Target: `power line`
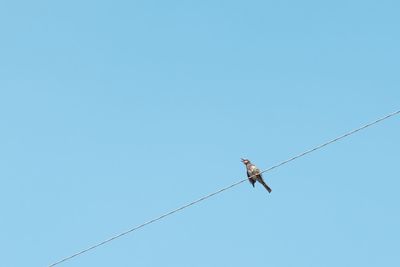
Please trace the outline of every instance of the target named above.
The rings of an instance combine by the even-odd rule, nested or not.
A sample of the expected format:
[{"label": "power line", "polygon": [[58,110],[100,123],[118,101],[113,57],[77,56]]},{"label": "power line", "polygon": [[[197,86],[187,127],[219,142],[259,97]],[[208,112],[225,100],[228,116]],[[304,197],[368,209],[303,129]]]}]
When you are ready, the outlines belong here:
[{"label": "power line", "polygon": [[342,135],[324,143],[316,147],[299,154],[289,159],[275,165],[261,172],[262,173],[267,172],[279,167],[292,161],[296,159],[304,156],[310,153],[320,149],[326,146],[342,139],[362,130],[363,130],[373,125],[399,114],[400,110],[397,111],[389,114],[363,126],[348,132]]},{"label": "power line", "polygon": [[[51,264],[49,267],[54,266],[71,259],[105,244],[130,233],[141,228],[164,218],[175,213],[198,203],[209,198],[240,184],[249,179],[245,178],[219,190],[204,196],[198,199],[166,213],[123,232],[105,240],[80,251]],[[340,136],[326,142],[306,151],[286,160],[279,163],[265,170],[261,171],[261,173],[268,172],[272,170],[288,163],[294,160],[320,149],[326,146],[349,136],[355,133],[365,129],[373,125],[399,114],[400,110],[389,114],[365,125],[353,130],[346,133]],[[254,175],[248,178],[256,176]]]}]

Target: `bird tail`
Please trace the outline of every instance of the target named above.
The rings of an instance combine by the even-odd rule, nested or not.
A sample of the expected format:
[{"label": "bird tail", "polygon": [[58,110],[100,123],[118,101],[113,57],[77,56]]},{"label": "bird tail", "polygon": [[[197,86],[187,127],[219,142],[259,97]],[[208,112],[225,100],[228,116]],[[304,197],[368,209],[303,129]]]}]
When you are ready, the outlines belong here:
[{"label": "bird tail", "polygon": [[258,181],[263,185],[268,192],[271,193],[272,189],[262,180]]}]

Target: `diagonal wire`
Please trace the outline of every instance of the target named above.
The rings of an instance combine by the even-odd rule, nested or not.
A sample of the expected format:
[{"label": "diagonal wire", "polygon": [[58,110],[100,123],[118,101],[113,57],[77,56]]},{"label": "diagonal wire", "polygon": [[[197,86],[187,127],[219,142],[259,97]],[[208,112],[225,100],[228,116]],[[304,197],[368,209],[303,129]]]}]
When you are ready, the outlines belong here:
[{"label": "diagonal wire", "polygon": [[260,172],[262,173],[267,172],[279,167],[292,161],[298,158],[302,157],[306,155],[322,148],[328,145],[347,137],[355,133],[365,129],[371,126],[389,118],[399,114],[400,110],[398,110],[367,124],[358,128],[348,132],[342,135],[324,143],[318,146],[308,150],[295,156],[291,158],[281,162],[263,171]]},{"label": "diagonal wire", "polygon": [[[198,199],[166,213],[141,224],[136,226],[135,227],[116,235],[105,240],[73,254],[49,265],[49,267],[54,266],[71,259],[96,248],[114,240],[130,233],[141,228],[164,218],[177,212],[187,208],[211,197],[238,185],[242,183],[255,175],[248,178],[243,179],[236,182],[219,190],[204,196]],[[347,137],[355,133],[365,129],[389,118],[399,114],[400,110],[398,110],[374,121],[364,125],[360,127],[328,141],[315,147],[286,160],[279,163],[267,169],[260,172],[261,173],[268,172],[272,170],[288,163],[306,155],[322,148],[328,145]]]}]

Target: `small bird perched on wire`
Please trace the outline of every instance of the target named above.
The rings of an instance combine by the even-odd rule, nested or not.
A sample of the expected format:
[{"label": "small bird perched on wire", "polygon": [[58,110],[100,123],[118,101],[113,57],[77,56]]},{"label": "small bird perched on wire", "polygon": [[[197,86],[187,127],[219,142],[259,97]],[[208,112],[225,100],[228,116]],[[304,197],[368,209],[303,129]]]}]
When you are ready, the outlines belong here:
[{"label": "small bird perched on wire", "polygon": [[256,181],[257,181],[262,184],[269,193],[271,193],[272,189],[265,183],[262,177],[260,170],[253,164],[247,159],[243,159],[242,157],[241,161],[246,165],[248,179],[254,188]]}]

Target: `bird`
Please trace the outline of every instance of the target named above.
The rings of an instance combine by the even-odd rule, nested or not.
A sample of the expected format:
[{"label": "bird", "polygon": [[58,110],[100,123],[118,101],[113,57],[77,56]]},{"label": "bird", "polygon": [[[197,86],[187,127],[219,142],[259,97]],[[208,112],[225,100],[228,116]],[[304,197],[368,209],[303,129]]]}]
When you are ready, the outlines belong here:
[{"label": "bird", "polygon": [[248,178],[253,187],[255,187],[255,185],[256,181],[257,181],[263,185],[266,190],[270,193],[271,193],[272,189],[265,183],[263,179],[260,171],[255,165],[250,162],[250,160],[241,158],[241,161],[245,164]]}]

